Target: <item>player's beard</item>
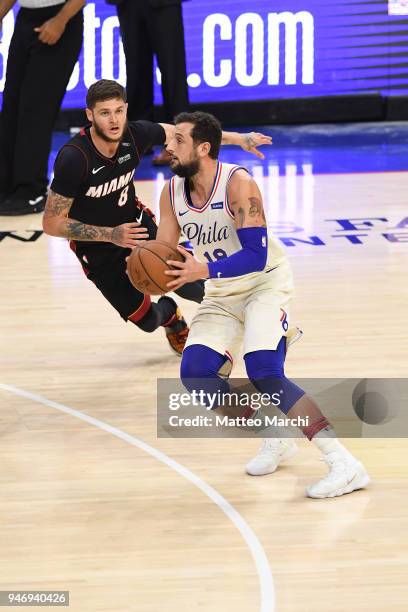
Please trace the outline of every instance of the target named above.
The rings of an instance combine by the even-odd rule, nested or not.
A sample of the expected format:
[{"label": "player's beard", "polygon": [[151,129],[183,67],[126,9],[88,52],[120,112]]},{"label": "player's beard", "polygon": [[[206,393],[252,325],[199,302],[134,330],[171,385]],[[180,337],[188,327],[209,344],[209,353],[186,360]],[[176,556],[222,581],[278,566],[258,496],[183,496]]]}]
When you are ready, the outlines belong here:
[{"label": "player's beard", "polygon": [[92,123],[94,129],[96,134],[103,140],[106,142],[113,143],[117,143],[121,141],[123,137],[123,135],[127,127],[127,120],[122,130],[118,136],[113,138],[109,136],[107,136],[105,132],[99,127],[98,123],[94,119]]},{"label": "player's beard", "polygon": [[197,174],[200,168],[199,162],[199,158],[195,157],[189,163],[182,164],[178,161],[176,164],[170,163],[170,167],[173,172],[180,177],[185,178],[190,178]]}]

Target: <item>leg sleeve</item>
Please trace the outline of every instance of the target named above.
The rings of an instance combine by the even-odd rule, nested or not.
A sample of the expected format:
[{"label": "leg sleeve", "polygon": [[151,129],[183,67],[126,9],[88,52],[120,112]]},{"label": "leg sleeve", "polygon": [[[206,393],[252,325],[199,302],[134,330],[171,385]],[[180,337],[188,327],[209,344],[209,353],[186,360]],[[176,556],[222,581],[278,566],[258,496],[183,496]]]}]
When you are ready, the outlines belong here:
[{"label": "leg sleeve", "polygon": [[203,392],[204,394],[225,393],[229,391],[229,384],[218,374],[227,360],[226,356],[219,353],[204,345],[196,344],[185,348],[182,358],[180,376],[183,383],[190,392],[195,391],[198,393]]},{"label": "leg sleeve", "polygon": [[282,337],[276,350],[272,351],[263,350],[245,354],[244,358],[248,377],[258,391],[266,395],[270,396],[274,404],[278,406],[281,411],[286,414],[305,393],[302,389],[285,377],[284,366],[286,351],[286,338]]}]

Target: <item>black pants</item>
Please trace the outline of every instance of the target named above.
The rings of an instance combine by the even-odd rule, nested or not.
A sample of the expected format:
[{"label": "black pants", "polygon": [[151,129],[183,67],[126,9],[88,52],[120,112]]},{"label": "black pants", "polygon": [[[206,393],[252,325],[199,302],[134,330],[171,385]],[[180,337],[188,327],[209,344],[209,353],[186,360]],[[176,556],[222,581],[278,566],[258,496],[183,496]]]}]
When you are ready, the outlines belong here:
[{"label": "black pants", "polygon": [[153,57],[155,53],[162,76],[162,90],[166,121],[172,122],[175,115],[188,109],[188,91],[186,77],[186,69],[184,35],[181,5],[174,5],[152,8],[148,0],[124,0],[117,8],[126,59],[127,79],[128,113],[129,119],[153,119]]},{"label": "black pants", "polygon": [[[77,256],[89,280],[93,282],[99,290],[125,321],[129,320],[137,324],[148,313],[151,302],[150,297],[139,292],[130,282],[126,272],[126,257],[131,253],[131,249],[127,249],[108,243],[78,243],[71,243],[71,247]],[[200,303],[204,296],[204,281],[198,281],[184,285],[175,292],[185,299]],[[144,208],[141,223],[148,231],[149,239],[156,239],[157,227],[150,209]]]},{"label": "black pants", "polygon": [[59,12],[61,5],[40,9],[31,9],[21,8],[17,17],[9,52],[1,118],[0,141],[0,192],[15,193],[22,197],[39,195],[45,192],[48,183],[47,174],[53,127],[72,72],[81,49],[83,34],[83,17],[81,11],[69,21],[61,38],[55,45],[48,45],[40,42],[34,28],[39,26]]}]

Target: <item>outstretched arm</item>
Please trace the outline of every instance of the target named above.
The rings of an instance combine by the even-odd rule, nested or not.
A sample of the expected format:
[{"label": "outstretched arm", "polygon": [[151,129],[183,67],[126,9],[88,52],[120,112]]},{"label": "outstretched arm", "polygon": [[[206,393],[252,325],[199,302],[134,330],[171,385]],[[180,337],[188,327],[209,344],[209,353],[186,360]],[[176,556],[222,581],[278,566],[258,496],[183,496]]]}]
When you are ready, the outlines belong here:
[{"label": "outstretched arm", "polygon": [[239,146],[244,150],[249,152],[261,159],[265,158],[264,154],[258,150],[258,146],[268,145],[272,145],[272,137],[256,132],[245,133],[231,132],[223,132],[222,141],[222,145],[235,145]]},{"label": "outstretched arm", "polygon": [[[244,150],[250,152],[262,160],[266,156],[258,150],[258,146],[268,145],[272,145],[272,137],[259,133],[253,132],[249,133],[245,133],[222,131],[222,140],[221,144],[226,145],[234,145],[239,146]],[[174,137],[175,131],[175,125],[160,123],[166,134],[166,144]]]}]

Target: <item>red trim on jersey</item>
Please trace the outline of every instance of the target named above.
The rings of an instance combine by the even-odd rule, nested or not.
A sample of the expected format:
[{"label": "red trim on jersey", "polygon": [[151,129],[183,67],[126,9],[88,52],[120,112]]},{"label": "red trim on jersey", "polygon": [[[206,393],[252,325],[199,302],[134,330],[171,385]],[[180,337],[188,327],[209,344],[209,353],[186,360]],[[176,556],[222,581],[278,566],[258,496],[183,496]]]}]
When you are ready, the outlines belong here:
[{"label": "red trim on jersey", "polygon": [[151,300],[150,296],[144,294],[144,298],[142,303],[139,308],[135,310],[132,314],[127,317],[130,322],[136,323],[142,319],[144,317],[151,306]]},{"label": "red trim on jersey", "polygon": [[175,186],[174,188],[175,177],[172,177],[169,182],[169,189],[170,201],[173,212],[176,217],[175,202],[175,194],[174,196]]},{"label": "red trim on jersey", "polygon": [[222,167],[222,163],[218,162],[217,166],[217,170],[212,190],[208,199],[204,206],[199,208],[196,207],[189,202],[187,196],[185,189],[185,180],[183,183],[183,195],[185,203],[188,209],[198,213],[202,213],[207,209],[215,194],[217,190],[221,175]]},{"label": "red trim on jersey", "polygon": [[135,201],[136,207],[140,210],[145,212],[148,216],[152,218],[154,222],[156,222],[156,218],[155,215],[152,210],[143,204],[137,196],[135,196]]},{"label": "red trim on jersey", "polygon": [[210,201],[213,198],[217,190],[221,175],[222,168],[222,164],[223,163],[219,162],[219,170],[218,175],[215,186],[214,187],[213,192],[210,197]]},{"label": "red trim on jersey", "polygon": [[184,201],[186,205],[189,209],[191,209],[189,204],[187,196],[186,196],[184,184],[183,185],[183,195]]},{"label": "red trim on jersey", "polygon": [[69,245],[70,249],[74,252],[80,262],[82,268],[85,275],[88,277],[90,273],[89,269],[83,264],[81,259],[78,256],[76,250],[76,244],[73,240],[69,241]]}]

